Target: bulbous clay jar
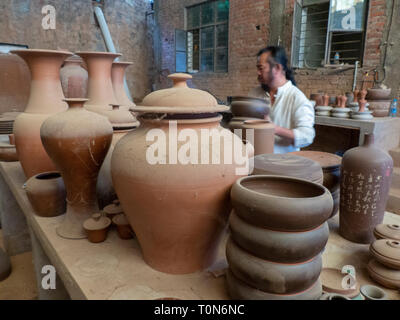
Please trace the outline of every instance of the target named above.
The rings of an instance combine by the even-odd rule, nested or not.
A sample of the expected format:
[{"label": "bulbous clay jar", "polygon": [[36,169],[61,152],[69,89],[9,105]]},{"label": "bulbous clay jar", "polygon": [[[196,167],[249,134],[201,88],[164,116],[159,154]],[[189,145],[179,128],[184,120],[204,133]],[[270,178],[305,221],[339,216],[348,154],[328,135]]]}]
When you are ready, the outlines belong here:
[{"label": "bulbous clay jar", "polygon": [[61,86],[59,69],[66,57],[72,55],[72,53],[65,51],[44,50],[34,49],[18,50],[11,51],[24,59],[28,65],[31,72],[31,89],[28,103],[24,112],[17,117],[14,123],[14,128],[15,144],[19,160],[27,178],[42,172],[54,171],[56,168],[44,149],[40,137],[40,128],[42,124],[49,116],[67,110],[67,104],[61,100],[64,98]]},{"label": "bulbous clay jar", "polygon": [[226,274],[227,280],[227,286],[230,297],[235,300],[317,300],[321,297],[322,293],[322,288],[321,284],[319,280],[314,283],[311,287],[301,292],[293,294],[274,294],[263,291],[252,287],[248,285],[241,280],[236,277],[229,269]]},{"label": "bulbous clay jar", "polygon": [[374,241],[373,231],[376,225],[382,223],[384,215],[390,187],[393,168],[393,161],[390,155],[385,151],[373,146],[373,135],[366,134],[364,144],[365,145],[348,150],[344,155],[342,160],[341,175],[340,200],[340,214],[339,233],[348,240],[359,243],[370,243]]},{"label": "bulbous clay jar", "polygon": [[319,254],[324,248],[328,240],[329,234],[329,228],[327,222],[312,230],[304,232],[282,232],[265,229],[248,223],[242,219],[232,210],[229,220],[229,224],[232,238],[238,245],[249,253],[263,259],[281,263],[297,263],[307,261]]},{"label": "bulbous clay jar", "polygon": [[332,197],[328,189],[321,185],[304,180],[285,176],[273,176],[261,175],[241,178],[236,181],[232,188],[231,193],[232,204],[237,215],[248,223],[272,230],[279,231],[308,231],[316,228],[325,222],[330,216],[333,206],[333,202]]},{"label": "bulbous clay jar", "polygon": [[[144,113],[140,118],[141,126],[125,135],[115,146],[112,157],[111,168],[113,184],[124,211],[136,235],[142,250],[144,259],[154,269],[167,273],[178,274],[190,273],[207,268],[214,260],[220,237],[226,225],[230,210],[229,193],[231,186],[239,176],[248,174],[248,158],[242,141],[234,134],[220,126],[221,116],[215,116],[216,112],[229,109],[225,106],[219,106],[215,98],[204,91],[187,88],[186,81],[191,75],[175,74],[170,76],[175,83],[173,88],[153,92],[144,99],[141,106],[133,107],[133,111]],[[229,165],[224,163],[224,148],[235,144],[232,157],[239,152],[244,160],[243,164],[237,164],[234,159]],[[201,129],[208,129],[225,136],[222,143],[218,144],[213,142],[210,136],[201,139]],[[220,157],[221,162],[212,165],[211,158],[201,164],[201,156],[206,155]],[[191,133],[193,138],[176,141],[176,137]],[[188,150],[196,150],[195,155],[190,159],[186,158]],[[169,114],[167,118],[160,117],[158,113]]]},{"label": "bulbous clay jar", "polygon": [[231,239],[227,241],[226,254],[230,271],[239,279],[251,287],[267,292],[275,294],[289,294],[301,292],[307,289],[311,286],[318,280],[322,267],[322,258],[320,254],[305,262],[293,264],[283,264],[261,259],[246,252],[238,246]]},{"label": "bulbous clay jar", "polygon": [[87,99],[66,99],[70,107],[67,112],[54,115],[45,121],[41,128],[41,139],[46,150],[60,171],[64,181],[67,193],[67,210],[65,219],[57,229],[57,232],[61,237],[75,239],[87,237],[82,226],[83,222],[98,210],[96,195],[96,186],[98,173],[111,143],[113,131],[108,119],[102,116],[84,109],[83,104]]},{"label": "bulbous clay jar", "polygon": [[64,61],[64,65],[60,71],[60,77],[63,91],[65,98],[86,98],[87,94],[88,72],[81,66],[82,62],[81,58],[77,56],[73,56]]},{"label": "bulbous clay jar", "polygon": [[30,178],[26,183],[26,192],[32,206],[38,216],[47,217],[53,217],[66,213],[66,193],[64,183],[60,173],[58,172],[47,172],[38,174]]},{"label": "bulbous clay jar", "polygon": [[124,81],[126,68],[133,64],[132,62],[122,62],[118,61],[112,63],[111,75],[114,94],[116,98],[118,103],[122,108],[126,108],[128,110],[136,105],[129,99],[126,93],[124,85]]}]

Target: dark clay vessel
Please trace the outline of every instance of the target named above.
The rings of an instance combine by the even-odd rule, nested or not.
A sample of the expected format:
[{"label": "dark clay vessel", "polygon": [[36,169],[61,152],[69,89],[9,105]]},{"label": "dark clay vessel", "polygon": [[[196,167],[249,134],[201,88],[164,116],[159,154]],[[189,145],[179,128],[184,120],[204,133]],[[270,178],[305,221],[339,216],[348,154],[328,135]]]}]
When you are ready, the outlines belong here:
[{"label": "dark clay vessel", "polygon": [[383,150],[373,146],[373,135],[366,134],[364,145],[348,150],[343,156],[341,172],[340,205],[340,220],[339,231],[342,236],[347,239],[354,242],[367,244],[373,242],[375,238],[373,232],[376,225],[382,223],[388,197],[393,167],[393,161],[390,155]]}]

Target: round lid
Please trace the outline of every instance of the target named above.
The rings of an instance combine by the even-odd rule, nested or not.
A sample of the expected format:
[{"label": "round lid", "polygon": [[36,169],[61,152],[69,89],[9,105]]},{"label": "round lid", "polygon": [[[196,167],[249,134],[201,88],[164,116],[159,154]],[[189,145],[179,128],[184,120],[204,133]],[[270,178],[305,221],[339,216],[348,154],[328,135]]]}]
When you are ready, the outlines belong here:
[{"label": "round lid", "polygon": [[281,175],[304,179],[313,182],[322,183],[323,179],[323,174],[321,166],[317,162],[307,158],[291,154],[263,154],[254,157],[254,168],[253,175]]},{"label": "round lid", "polygon": [[336,155],[331,153],[316,151],[298,151],[296,152],[292,152],[289,154],[294,154],[300,156],[313,160],[319,163],[322,168],[325,169],[340,166],[342,161],[342,157]]},{"label": "round lid", "polygon": [[382,240],[377,240],[371,244],[370,249],[371,253],[377,260],[385,265],[396,269],[400,269],[400,241],[387,239],[380,239]]},{"label": "round lid", "polygon": [[103,211],[107,213],[108,214],[112,214],[112,215],[124,213],[123,212],[122,206],[118,203],[113,203],[108,205],[103,208]]},{"label": "round lid", "polygon": [[373,259],[369,262],[368,267],[368,271],[374,273],[379,276],[383,278],[387,281],[392,281],[393,285],[397,284],[397,287],[400,288],[400,274],[399,270],[391,269],[383,265],[376,261],[376,260]]},{"label": "round lid", "polygon": [[245,129],[270,129],[275,128],[275,125],[269,121],[268,120],[256,119],[244,119],[240,124],[241,127]]},{"label": "round lid", "polygon": [[129,225],[129,223],[125,215],[126,214],[119,214],[115,216],[114,216],[112,220],[114,224],[119,225]]},{"label": "round lid", "polygon": [[106,110],[102,111],[107,117],[109,120],[114,129],[126,129],[138,127],[139,123],[130,111],[121,109],[119,105],[113,104],[111,104],[112,108],[112,110]]},{"label": "round lid", "polygon": [[86,230],[101,230],[106,228],[111,224],[111,220],[100,213],[96,213],[92,215],[92,217],[84,221],[83,226]]},{"label": "round lid", "polygon": [[359,295],[360,291],[360,284],[356,281],[354,289],[344,287],[342,284],[344,278],[347,274],[342,273],[341,270],[333,268],[323,268],[321,272],[321,277],[320,275],[323,290],[330,293],[338,293],[346,296],[350,298],[353,298]]},{"label": "round lid", "polygon": [[131,108],[132,111],[144,113],[179,113],[183,114],[198,113],[215,113],[229,110],[229,107],[224,105],[219,105],[216,99],[212,95],[207,92],[202,90],[194,89],[188,87],[186,81],[192,78],[191,75],[182,73],[176,73],[168,76],[174,83],[173,88],[159,90],[152,92],[144,98],[141,104]]},{"label": "round lid", "polygon": [[400,240],[400,223],[399,225],[393,224],[380,224],[376,226],[374,230],[374,234],[377,239],[385,239]]}]

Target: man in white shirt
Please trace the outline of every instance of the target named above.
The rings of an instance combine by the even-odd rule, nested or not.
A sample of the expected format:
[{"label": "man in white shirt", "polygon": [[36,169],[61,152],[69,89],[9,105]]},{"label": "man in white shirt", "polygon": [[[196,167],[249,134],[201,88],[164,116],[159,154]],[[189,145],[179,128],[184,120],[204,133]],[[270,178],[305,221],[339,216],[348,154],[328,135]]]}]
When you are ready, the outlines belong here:
[{"label": "man in white shirt", "polygon": [[287,57],[284,49],[281,47],[270,46],[259,51],[257,59],[257,64],[258,80],[262,86],[261,89],[266,88],[265,92],[266,100],[270,99],[271,105],[271,110],[269,118],[275,125],[275,138],[274,153],[286,153],[294,151],[298,151],[303,147],[310,145],[313,141],[315,136],[314,123],[314,109],[312,104],[300,90],[295,85],[292,71],[287,65]]}]

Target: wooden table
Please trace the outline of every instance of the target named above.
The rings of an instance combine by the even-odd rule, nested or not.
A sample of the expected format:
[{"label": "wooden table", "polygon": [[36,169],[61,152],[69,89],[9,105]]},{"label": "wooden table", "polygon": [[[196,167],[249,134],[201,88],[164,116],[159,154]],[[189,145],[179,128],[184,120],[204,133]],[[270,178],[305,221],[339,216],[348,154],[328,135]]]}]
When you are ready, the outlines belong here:
[{"label": "wooden table", "polygon": [[[34,214],[23,187],[25,177],[19,162],[0,162],[0,190],[9,189],[14,198],[7,198],[8,203],[15,202],[24,214],[29,230],[31,238],[40,299],[154,299],[166,297],[173,297],[183,299],[229,299],[223,276],[215,277],[212,273],[205,271],[187,275],[169,275],[153,270],[143,261],[139,245],[136,239],[126,240],[119,239],[115,230],[111,230],[106,241],[98,244],[89,243],[86,239],[78,240],[63,239],[56,234],[55,230],[62,220],[63,216],[48,218],[39,217]],[[368,245],[361,245],[349,242],[338,235],[338,216],[329,222],[331,231],[328,243],[323,256],[324,267],[336,267],[341,269],[345,265],[353,265],[357,271],[357,280],[362,284],[375,284],[369,278],[365,268],[366,264],[369,260]],[[42,268],[46,263],[54,266],[57,272],[57,286],[55,290],[45,290],[41,288]],[[385,223],[400,223],[400,216],[389,213],[385,214]],[[8,220],[13,217],[21,219],[19,215],[14,216],[14,212],[1,210],[2,221]],[[220,245],[219,262],[222,266],[226,263],[224,250],[225,246],[225,240]],[[400,299],[399,293],[394,290],[385,289],[391,299]],[[12,242],[25,241],[18,238],[9,237],[7,241]],[[3,230],[8,225],[3,225]]]}]

